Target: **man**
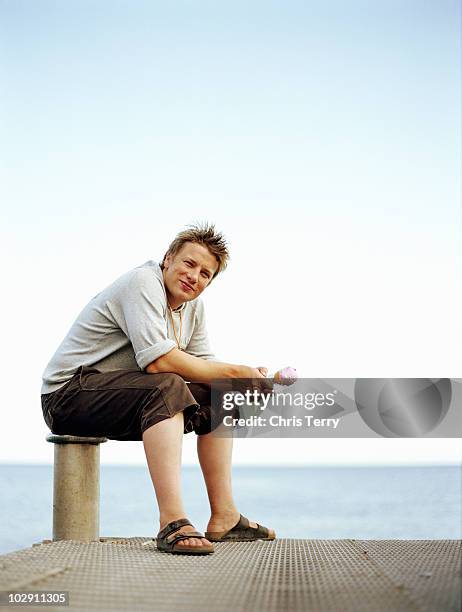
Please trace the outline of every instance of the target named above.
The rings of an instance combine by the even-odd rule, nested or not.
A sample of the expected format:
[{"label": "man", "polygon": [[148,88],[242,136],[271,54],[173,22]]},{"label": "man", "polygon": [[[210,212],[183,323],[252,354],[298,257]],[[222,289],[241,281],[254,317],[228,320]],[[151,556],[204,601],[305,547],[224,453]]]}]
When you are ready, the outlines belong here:
[{"label": "man", "polygon": [[[178,234],[159,265],[151,260],[123,275],[91,300],[79,315],[48,365],[43,375],[42,406],[45,421],[54,433],[107,437],[118,440],[142,440],[159,507],[160,529],[157,539],[158,550],[172,553],[207,554],[213,552],[211,541],[274,539],[274,531],[248,521],[237,509],[232,496],[231,475],[232,438],[220,438],[211,433],[210,382],[214,379],[238,378],[264,379],[268,369],[217,362],[210,350],[205,323],[203,303],[198,297],[218,274],[226,268],[229,255],[225,238],[208,224],[201,226],[191,226]],[[207,489],[211,510],[205,539],[185,518],[180,489],[182,435],[194,430],[198,436],[197,451]]]}]

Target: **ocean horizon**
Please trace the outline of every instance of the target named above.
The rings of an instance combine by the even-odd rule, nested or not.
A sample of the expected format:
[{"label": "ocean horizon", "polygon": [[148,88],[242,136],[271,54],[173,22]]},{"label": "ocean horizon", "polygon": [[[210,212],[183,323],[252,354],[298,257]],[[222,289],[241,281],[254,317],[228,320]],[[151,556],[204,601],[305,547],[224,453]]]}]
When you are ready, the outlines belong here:
[{"label": "ocean horizon", "polygon": [[[233,466],[233,481],[235,497],[239,510],[250,519],[275,529],[278,538],[334,539],[462,539],[461,465],[421,466],[242,466]],[[53,465],[29,465],[0,463],[1,508],[0,513],[0,554],[6,554],[52,537]],[[100,535],[116,537],[155,537],[158,530],[158,510],[147,466],[102,464],[101,468],[100,491]],[[183,495],[187,516],[200,531],[205,529],[209,514],[206,491],[199,466],[182,467]]]}]

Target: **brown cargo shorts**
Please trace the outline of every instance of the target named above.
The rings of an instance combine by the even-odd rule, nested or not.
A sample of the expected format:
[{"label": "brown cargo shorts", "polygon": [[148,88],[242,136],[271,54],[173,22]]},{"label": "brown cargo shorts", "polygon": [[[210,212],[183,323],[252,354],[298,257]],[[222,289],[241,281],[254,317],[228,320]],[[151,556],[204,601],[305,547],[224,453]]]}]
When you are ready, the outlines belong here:
[{"label": "brown cargo shorts", "polygon": [[43,416],[46,423],[53,433],[61,435],[95,436],[118,440],[142,440],[142,433],[150,427],[180,412],[184,412],[184,433],[194,432],[199,435],[211,432],[211,394],[210,385],[199,383],[186,383],[181,376],[171,373],[148,374],[137,370],[120,370],[103,373],[94,368],[81,366],[69,382],[56,391],[41,396]]}]

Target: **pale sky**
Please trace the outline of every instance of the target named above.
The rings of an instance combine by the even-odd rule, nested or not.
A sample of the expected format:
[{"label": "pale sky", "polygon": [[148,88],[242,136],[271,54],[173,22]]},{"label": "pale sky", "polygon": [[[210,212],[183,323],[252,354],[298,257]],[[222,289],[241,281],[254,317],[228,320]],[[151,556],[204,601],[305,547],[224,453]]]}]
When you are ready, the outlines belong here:
[{"label": "pale sky", "polygon": [[[48,429],[42,419],[39,394],[42,372],[76,315],[92,297],[121,274],[151,258],[159,261],[176,232],[195,220],[212,220],[230,239],[232,259],[228,270],[203,294],[213,348],[219,359],[276,369],[291,364],[305,377],[461,377],[462,343],[460,77],[460,4],[455,0],[358,1],[181,2],[0,0],[0,199],[2,203],[1,250],[3,265],[3,412],[0,436],[0,462],[52,462],[52,446],[43,442]],[[462,457],[461,440],[243,440],[236,446],[235,463],[459,463]],[[109,442],[102,449],[103,463],[143,463],[142,443]],[[194,436],[185,437],[184,461],[194,462]]]}]

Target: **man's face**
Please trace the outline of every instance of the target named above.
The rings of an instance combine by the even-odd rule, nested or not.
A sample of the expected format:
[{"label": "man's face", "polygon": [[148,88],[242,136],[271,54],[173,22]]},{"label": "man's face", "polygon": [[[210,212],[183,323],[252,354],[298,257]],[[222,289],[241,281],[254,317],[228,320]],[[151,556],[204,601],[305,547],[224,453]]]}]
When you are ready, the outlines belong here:
[{"label": "man's face", "polygon": [[169,254],[165,259],[164,263],[163,276],[168,300],[171,308],[177,308],[184,302],[193,300],[199,296],[212,280],[214,274],[218,268],[218,263],[216,259],[205,246],[196,243],[186,242],[177,254],[173,256]]}]

